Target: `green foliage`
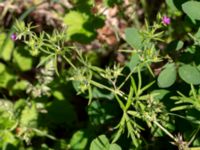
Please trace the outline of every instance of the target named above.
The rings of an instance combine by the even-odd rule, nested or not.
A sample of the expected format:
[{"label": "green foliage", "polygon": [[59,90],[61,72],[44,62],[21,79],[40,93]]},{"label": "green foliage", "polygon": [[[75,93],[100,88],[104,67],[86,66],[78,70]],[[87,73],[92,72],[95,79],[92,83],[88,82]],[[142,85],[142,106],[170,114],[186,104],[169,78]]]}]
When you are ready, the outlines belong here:
[{"label": "green foliage", "polygon": [[13,55],[13,60],[17,67],[22,71],[27,71],[31,69],[33,64],[33,61],[31,56],[28,52],[28,51],[24,49],[19,47],[20,48],[15,49]]},{"label": "green foliage", "polygon": [[[140,49],[136,49],[136,52],[132,54],[131,60],[126,65],[130,70],[129,74],[125,78],[118,86],[117,84],[118,78],[125,76],[122,72],[125,68],[115,64],[111,67],[107,67],[105,70],[91,64],[87,58],[82,55],[84,54],[75,47],[64,48],[64,42],[66,39],[66,31],[62,32],[56,31],[53,32],[52,37],[48,34],[43,32],[38,36],[29,30],[32,26],[23,27],[23,23],[17,22],[17,31],[20,31],[18,38],[29,36],[29,39],[25,39],[24,43],[29,47],[30,47],[32,52],[36,43],[38,44],[37,54],[43,53],[47,55],[47,58],[41,60],[38,66],[46,65],[50,59],[52,59],[54,69],[51,69],[50,74],[54,71],[59,75],[58,65],[57,63],[59,57],[66,61],[71,67],[68,73],[67,80],[64,81],[71,81],[74,88],[78,94],[89,95],[85,97],[89,100],[88,113],[91,126],[100,126],[104,124],[109,123],[116,114],[109,109],[111,107],[108,103],[104,106],[96,99],[110,99],[111,101],[115,100],[120,107],[123,113],[119,122],[115,129],[118,130],[114,136],[112,143],[118,141],[126,129],[128,131],[128,135],[132,140],[132,145],[135,147],[139,147],[143,142],[139,139],[141,131],[143,128],[138,121],[132,121],[136,118],[141,121],[145,121],[150,128],[154,122],[160,126],[162,126],[157,122],[161,119],[157,119],[157,113],[161,113],[161,107],[156,103],[151,103],[154,98],[155,94],[145,94],[143,93],[153,85],[154,81],[143,86],[142,77],[142,72],[147,69],[153,74],[151,69],[149,63],[156,61],[157,57],[153,54],[156,54],[155,47],[152,45],[154,41],[160,40],[161,32],[154,35],[153,33],[160,27],[154,24],[154,29],[147,31],[141,31],[141,33],[132,27],[130,31],[133,31],[141,36],[148,37],[145,41],[145,43],[151,42],[144,46],[144,51],[140,53]],[[73,108],[63,94],[55,90],[52,94],[55,98],[53,102],[48,102],[42,106],[42,112],[48,112],[48,115],[46,115],[45,120],[51,123],[50,127],[57,125],[62,125],[71,126],[77,121],[77,117]],[[36,123],[39,115],[34,102],[29,106],[25,106],[21,112],[21,118],[20,123],[21,127],[35,128],[32,130],[38,134],[52,138],[52,137],[36,129],[37,125]],[[52,80],[46,82],[45,75],[44,78],[44,82],[41,77],[38,77],[39,81],[37,85],[28,88],[28,92],[34,91],[32,95],[34,98],[41,97],[45,91],[45,87],[48,93],[48,85]],[[99,147],[106,149],[121,149],[117,144],[110,144],[107,138],[101,137],[105,143]],[[86,138],[81,145],[73,144],[76,143],[73,139],[79,139],[74,135],[70,144],[71,147],[84,147],[88,143]],[[28,142],[35,134],[27,129],[23,129],[24,134],[26,135],[23,139]],[[77,55],[77,60],[80,65],[75,66],[70,58],[66,57],[72,53],[69,50]],[[122,89],[131,79],[129,93],[126,94]],[[98,139],[91,143],[90,149],[96,149],[96,141],[98,144]],[[139,82],[136,85],[136,80],[132,77],[136,74]],[[108,84],[98,81],[98,79],[105,80]],[[170,134],[161,127],[161,129],[164,133]],[[137,41],[131,39],[134,45]],[[83,136],[81,132],[77,135]],[[131,34],[127,35],[131,38],[132,38]],[[143,42],[140,38],[141,46]],[[31,110],[27,110],[30,106]]]},{"label": "green foliage", "polygon": [[0,53],[0,58],[1,58],[6,61],[9,61],[10,60],[12,51],[14,47],[14,43],[13,42],[10,38],[9,35],[8,35],[5,33],[1,33],[0,36],[0,50],[1,48]]},{"label": "green foliage", "polygon": [[110,144],[109,141],[105,135],[101,135],[99,136],[92,141],[90,146],[90,150],[121,150],[120,146],[114,143]]},{"label": "green foliage", "polygon": [[195,20],[200,20],[200,16],[199,13],[197,13],[199,10],[200,6],[200,2],[196,1],[187,1],[189,2],[185,2],[182,6],[183,11],[188,15],[193,22],[195,22]]},{"label": "green foliage", "polygon": [[167,50],[172,51],[178,51],[182,49],[184,44],[182,41],[173,41],[170,43],[169,44],[167,47]]},{"label": "green foliage", "polygon": [[98,126],[104,124],[110,120],[114,117],[113,114],[112,115],[109,109],[111,107],[116,107],[112,104],[107,103],[109,104],[106,105],[103,105],[99,102],[97,101],[95,101],[91,103],[89,107],[88,105],[88,113],[90,121],[93,126]]},{"label": "green foliage", "polygon": [[137,29],[135,28],[127,28],[125,32],[126,38],[127,43],[131,45],[133,48],[137,49],[141,49],[142,47],[142,43],[143,39],[141,35]]},{"label": "green foliage", "polygon": [[138,54],[133,53],[131,56],[130,61],[126,64],[132,72],[133,70],[134,72],[135,67],[140,63],[140,59]]},{"label": "green foliage", "polygon": [[191,85],[191,92],[190,97],[188,97],[179,92],[178,91],[179,96],[175,97],[172,98],[175,100],[177,100],[177,102],[175,103],[179,104],[183,104],[181,105],[180,105],[176,107],[175,106],[172,110],[174,111],[181,110],[188,108],[190,108],[194,107],[195,109],[200,110],[199,95],[200,94],[195,91],[197,90],[195,90],[193,85]]},{"label": "green foliage", "polygon": [[13,112],[12,113],[13,106],[14,105],[10,102],[6,100],[1,99],[0,106],[1,119],[0,124],[1,124],[0,126],[1,126],[0,130],[5,130],[9,129],[8,130],[14,127],[16,124]]},{"label": "green foliage", "polygon": [[170,87],[176,80],[176,68],[174,63],[169,64],[165,65],[164,70],[159,74],[158,81],[158,86],[162,88]]},{"label": "green foliage", "polygon": [[82,131],[78,131],[76,132],[75,132],[70,140],[70,148],[75,150],[76,149],[82,149],[86,148],[88,141],[88,139],[86,135],[86,132]]},{"label": "green foliage", "polygon": [[0,74],[0,87],[4,88],[8,88],[12,87],[13,83],[15,83],[16,79],[16,77],[10,69],[11,68],[6,68],[6,66],[4,64],[0,63],[0,66],[1,70],[0,68],[1,73]]},{"label": "green foliage", "polygon": [[166,0],[167,6],[173,11],[178,11],[178,9],[177,8],[174,0]]},{"label": "green foliage", "polygon": [[71,11],[70,13],[66,14],[65,18],[64,16],[64,21],[68,28],[67,32],[68,38],[71,38],[73,40],[77,40],[81,42],[81,41],[83,42],[84,40],[91,39],[94,33],[89,31],[90,30],[85,29],[84,25],[87,21],[89,17],[87,14],[80,13],[76,11]]},{"label": "green foliage", "polygon": [[[71,11],[65,15],[63,19],[63,20],[67,27],[67,38],[73,41],[77,41],[83,43],[87,43],[91,41],[95,38],[96,34],[96,29],[102,26],[103,25],[103,21],[101,17],[95,16],[94,16],[91,14],[81,12],[77,11]],[[85,7],[84,9],[86,9]],[[87,8],[87,5],[86,6]]]},{"label": "green foliage", "polygon": [[36,106],[33,102],[31,105],[32,106],[26,106],[21,113],[20,123],[22,126],[29,127],[36,127],[37,125],[37,121],[38,115],[37,111]]},{"label": "green foliage", "polygon": [[180,67],[178,71],[179,73],[179,77],[180,75],[181,79],[185,81],[186,83],[191,84],[197,85],[200,84],[200,73],[198,69],[197,68],[197,67],[190,65],[184,65]]},{"label": "green foliage", "polygon": [[27,88],[29,83],[27,82],[29,81],[24,80],[20,80],[22,81],[19,81],[15,84],[14,84],[12,88],[14,92],[15,91],[25,91]]},{"label": "green foliage", "polygon": [[[54,0],[52,1],[33,1],[34,7],[26,3],[22,9],[26,9],[19,19],[15,21],[12,27],[5,26],[1,28],[2,32],[0,38],[0,149],[7,150],[11,149],[30,150],[83,150],[88,149],[92,150],[153,149],[175,149],[175,145],[179,150],[196,149],[200,146],[199,128],[200,102],[200,52],[199,5],[199,1],[181,0],[183,1],[170,0],[148,3],[143,0],[128,5],[121,0],[88,1],[74,0],[67,2]],[[8,22],[10,18],[2,18],[2,16],[11,16],[15,14],[15,0],[9,5],[5,5],[6,9],[2,8],[3,12],[0,18]],[[171,18],[170,24],[164,23],[163,16]],[[11,40],[10,34],[14,32],[17,36],[17,40]],[[105,42],[109,40],[116,40],[116,44],[110,45]],[[148,21],[141,16],[149,16]],[[5,33],[9,27],[11,33]],[[44,18],[38,18],[44,13]],[[29,23],[30,19],[34,23]]]}]

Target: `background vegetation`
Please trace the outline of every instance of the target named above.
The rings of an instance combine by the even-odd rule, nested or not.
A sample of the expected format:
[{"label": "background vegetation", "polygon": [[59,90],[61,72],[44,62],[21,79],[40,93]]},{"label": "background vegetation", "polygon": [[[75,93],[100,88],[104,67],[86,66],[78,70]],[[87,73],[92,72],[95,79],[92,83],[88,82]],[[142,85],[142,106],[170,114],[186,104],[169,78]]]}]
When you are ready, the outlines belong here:
[{"label": "background vegetation", "polygon": [[200,117],[200,22],[200,1],[196,0],[94,0],[84,1],[80,0],[0,0],[0,126],[0,149],[5,150],[151,150],[170,149],[189,150],[200,150],[200,137],[199,133]]}]

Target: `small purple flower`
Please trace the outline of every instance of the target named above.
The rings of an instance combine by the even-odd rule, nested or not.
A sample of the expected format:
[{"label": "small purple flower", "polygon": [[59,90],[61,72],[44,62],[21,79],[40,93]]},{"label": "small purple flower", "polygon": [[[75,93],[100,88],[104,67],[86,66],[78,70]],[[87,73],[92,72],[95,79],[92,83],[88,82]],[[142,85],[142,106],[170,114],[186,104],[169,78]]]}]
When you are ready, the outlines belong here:
[{"label": "small purple flower", "polygon": [[11,39],[14,41],[18,40],[17,39],[17,37],[16,33],[12,33],[14,34],[11,34]]},{"label": "small purple flower", "polygon": [[169,17],[165,16],[163,16],[162,21],[163,24],[165,25],[169,25],[171,21],[171,19]]}]

